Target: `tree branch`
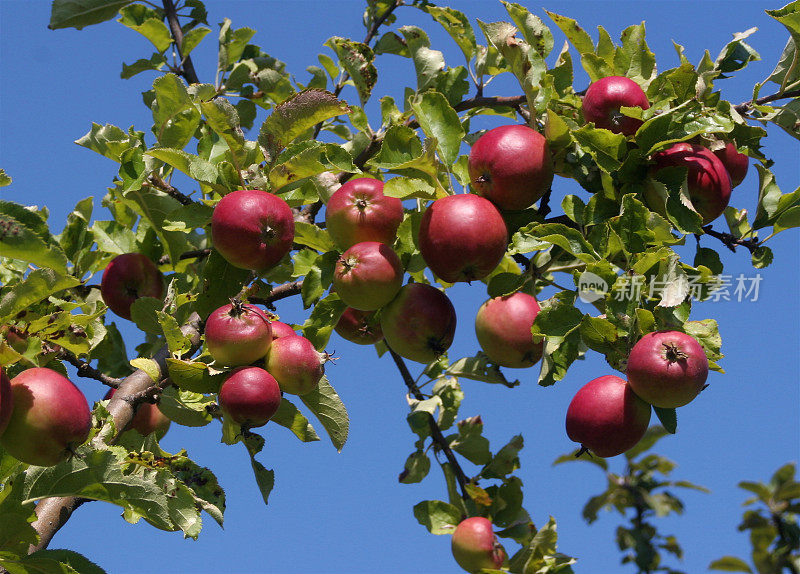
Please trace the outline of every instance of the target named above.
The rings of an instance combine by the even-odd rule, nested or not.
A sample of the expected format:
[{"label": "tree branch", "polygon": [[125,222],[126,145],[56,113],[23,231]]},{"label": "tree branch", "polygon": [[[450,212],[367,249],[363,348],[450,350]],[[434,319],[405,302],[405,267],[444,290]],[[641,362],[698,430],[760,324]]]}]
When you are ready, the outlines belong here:
[{"label": "tree branch", "polygon": [[[179,255],[178,260],[183,260],[195,258],[202,259],[206,257],[211,254],[212,248],[204,248],[185,252]],[[163,255],[159,260],[157,264],[162,265],[171,263],[171,259],[168,255]]]},{"label": "tree branch", "polygon": [[182,54],[183,34],[173,0],[163,0],[163,5],[168,22],[171,34],[174,40],[177,51],[181,62],[180,73],[186,80],[190,84],[196,84],[200,83],[192,61],[188,54],[185,58]]},{"label": "tree branch", "polygon": [[[163,180],[160,176],[153,172],[148,178],[149,184],[166,193],[183,205],[190,205],[195,202],[188,196],[184,194]],[[147,183],[142,185],[148,185]]]},{"label": "tree branch", "polygon": [[[429,414],[428,419],[432,439],[436,450],[441,450],[445,455],[453,470],[461,491],[463,501],[470,501],[471,498],[467,491],[466,486],[469,481],[454,454],[437,423],[433,416]],[[403,358],[386,345],[410,393],[418,400],[424,400],[424,396],[416,385]]]},{"label": "tree branch", "polygon": [[[135,407],[130,397],[142,396],[150,389],[157,386],[167,375],[166,359],[172,355],[166,345],[152,357],[159,369],[159,381],[153,381],[145,371],[139,369],[127,377],[120,383],[118,390],[110,400],[107,408],[113,420],[116,430],[114,436],[107,436],[108,427],[104,427],[93,440],[94,445],[113,444],[122,430],[129,424],[134,415]],[[75,497],[54,497],[41,500],[36,506],[37,519],[31,524],[39,534],[40,542],[29,549],[30,553],[47,547],[55,534],[68,520],[74,511],[86,500]],[[197,313],[193,313],[181,328],[182,333],[191,340],[191,354],[200,346],[201,331],[201,318]]]},{"label": "tree branch", "polygon": [[729,233],[714,231],[710,225],[707,226],[702,228],[705,234],[718,239],[729,249],[734,253],[736,250],[736,246],[742,246],[748,249],[751,254],[758,248],[758,239],[741,239]]},{"label": "tree branch", "polygon": [[251,303],[264,305],[270,309],[275,311],[274,302],[276,301],[293,296],[300,293],[303,285],[303,280],[296,280],[296,281],[284,283],[273,288],[269,295],[266,297],[248,297],[248,301]]},{"label": "tree branch", "polygon": [[55,353],[56,357],[66,361],[76,368],[79,376],[97,380],[108,386],[117,389],[121,383],[122,379],[111,377],[93,367],[86,361],[79,358],[72,352],[62,347],[53,345],[46,345],[48,351]]},{"label": "tree branch", "polygon": [[[755,103],[758,105],[766,104],[780,99],[789,98],[800,97],[800,89],[779,93],[777,93],[757,99]],[[746,114],[753,108],[753,101],[746,101],[734,106],[734,109],[741,114]]]}]

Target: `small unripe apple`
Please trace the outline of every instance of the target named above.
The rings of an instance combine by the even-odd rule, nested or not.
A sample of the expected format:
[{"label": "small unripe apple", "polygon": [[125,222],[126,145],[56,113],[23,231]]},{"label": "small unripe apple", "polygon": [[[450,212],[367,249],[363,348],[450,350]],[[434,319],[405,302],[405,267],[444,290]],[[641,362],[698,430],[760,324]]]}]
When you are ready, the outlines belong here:
[{"label": "small unripe apple", "polygon": [[639,107],[644,110],[650,107],[646,94],[636,82],[624,76],[609,76],[592,83],[589,87],[583,99],[582,109],[585,120],[594,123],[597,128],[607,129],[615,133],[619,133],[629,136],[634,134],[642,124],[641,120],[623,115],[620,111],[620,107]]},{"label": "small unripe apple", "polygon": [[664,408],[674,408],[686,405],[694,399],[704,387],[708,375],[709,367],[708,359],[701,345],[690,335],[677,331],[660,331],[646,334],[633,347],[629,355],[626,372],[630,386],[639,397],[654,406]]},{"label": "small unripe apple", "polygon": [[282,391],[292,394],[303,395],[315,389],[324,373],[324,365],[328,355],[318,352],[307,338],[299,335],[281,337],[273,340],[265,359],[266,370],[276,379]]},{"label": "small unripe apple", "polygon": [[345,251],[336,263],[333,276],[333,284],[342,301],[349,306],[362,311],[371,311],[379,309],[393,299],[401,287],[404,273],[400,259],[393,249],[384,243],[368,241],[357,243]]},{"label": "small unripe apple", "polygon": [[492,528],[492,524],[488,519],[481,517],[470,517],[459,523],[452,536],[451,543],[452,554],[459,566],[469,573],[477,573],[484,569],[500,569],[506,557],[506,553],[498,542]]},{"label": "small unripe apple", "polygon": [[731,186],[736,187],[745,179],[749,165],[749,157],[739,152],[736,146],[733,142],[729,142],[722,148],[713,152],[720,160],[728,172],[731,180]]},{"label": "small unripe apple", "polygon": [[361,311],[348,306],[340,317],[334,329],[342,337],[351,342],[362,345],[369,345],[380,341],[383,337],[379,322],[374,311]]},{"label": "small unripe apple", "polygon": [[425,211],[421,220],[419,235],[419,248],[424,261],[439,278],[450,283],[462,281],[469,282],[486,277],[499,263],[505,254],[508,243],[508,235],[506,225],[499,211],[490,201],[474,194],[459,194],[437,199]]},{"label": "small unripe apple", "polygon": [[205,341],[209,352],[216,362],[222,365],[231,366],[247,365],[259,360],[264,357],[273,339],[271,323],[265,314],[255,306],[235,301],[234,303],[222,306],[211,313],[205,324],[204,333]]},{"label": "small unripe apple", "polygon": [[44,466],[54,466],[68,457],[74,448],[87,440],[91,426],[91,413],[85,396],[69,379],[50,369],[38,367],[23,371],[11,380],[14,407],[5,431],[0,438],[0,443],[6,451],[16,459],[31,465]]},{"label": "small unripe apple", "polygon": [[159,299],[163,297],[164,291],[164,281],[163,276],[154,263],[146,255],[139,253],[128,253],[115,256],[104,270],[101,282],[101,296],[106,305],[119,316],[131,320],[131,307],[135,300],[141,297],[153,297]]},{"label": "small unripe apple", "polygon": [[[170,419],[162,413],[156,404],[143,402],[137,405],[134,415],[126,429],[133,429],[145,437],[154,432],[157,439],[161,440],[168,430],[171,424]],[[110,400],[115,393],[116,389],[111,388],[104,397],[104,400]]]},{"label": "small unripe apple", "polygon": [[484,303],[476,313],[475,328],[479,344],[491,361],[501,366],[515,368],[523,368],[530,367],[541,359],[543,348],[543,341],[535,342],[530,331],[540,308],[535,297],[521,292],[517,292],[510,295],[492,298]]},{"label": "small unripe apple", "polygon": [[456,312],[449,298],[441,291],[430,285],[419,283],[409,283],[402,288],[394,299],[380,311],[380,325],[387,345],[402,357],[422,363],[429,363],[447,351],[453,341],[456,325]]},{"label": "small unripe apple", "polygon": [[265,425],[278,410],[281,400],[281,390],[277,381],[270,373],[261,368],[255,367],[241,367],[234,370],[226,379],[221,386],[218,397],[218,401],[223,413],[238,424],[250,427],[259,427]]},{"label": "small unripe apple", "polygon": [[638,443],[647,429],[651,414],[651,406],[637,396],[625,380],[613,375],[607,375],[595,379],[583,386],[574,396],[568,408],[566,419],[566,429],[568,437],[596,455],[602,457],[611,457],[623,453]]},{"label": "small unripe apple", "polygon": [[547,141],[539,132],[525,125],[508,125],[491,129],[475,141],[470,152],[468,166],[471,186],[477,194],[489,200],[502,210],[521,210],[531,206],[547,192],[553,180],[553,166]]},{"label": "small unripe apple", "polygon": [[326,227],[331,237],[340,248],[345,250],[357,243],[368,241],[376,241],[390,245],[394,242],[398,228],[403,219],[403,208],[401,200],[383,195],[384,185],[382,181],[370,178],[350,179],[334,193],[326,205]]},{"label": "small unripe apple", "polygon": [[297,335],[297,333],[287,324],[280,321],[273,320],[271,321],[272,335],[273,340],[281,337]]},{"label": "small unripe apple", "polygon": [[288,204],[278,196],[259,190],[238,190],[224,196],[216,206],[212,215],[211,228],[214,247],[232,266],[262,272],[275,266],[290,251],[294,237],[294,223],[292,211]]},{"label": "small unripe apple", "polygon": [[0,435],[1,437],[7,426],[11,416],[13,408],[13,394],[10,381],[2,367],[0,367]]},{"label": "small unripe apple", "polygon": [[[695,210],[701,215],[703,225],[710,223],[722,214],[728,204],[731,193],[731,179],[722,162],[709,150],[703,146],[686,143],[678,143],[665,150],[655,153],[652,158],[655,162],[654,173],[666,167],[684,167],[688,169],[687,180],[687,186],[690,200]],[[659,210],[661,207],[652,190],[648,188],[645,195],[646,200],[652,209]]]}]

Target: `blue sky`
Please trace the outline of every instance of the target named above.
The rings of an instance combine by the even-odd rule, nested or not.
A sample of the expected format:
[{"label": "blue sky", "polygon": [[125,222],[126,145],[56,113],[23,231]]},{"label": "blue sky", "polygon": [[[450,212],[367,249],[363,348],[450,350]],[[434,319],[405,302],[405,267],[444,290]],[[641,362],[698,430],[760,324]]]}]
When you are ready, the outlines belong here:
[{"label": "blue sky", "polygon": [[[327,374],[350,410],[351,438],[340,455],[326,441],[303,445],[283,428],[266,426],[267,445],[259,460],[276,471],[276,485],[267,508],[261,502],[244,448],[221,445],[218,424],[195,430],[174,425],[162,443],[170,452],[185,448],[198,463],[212,468],[228,493],[225,530],[208,520],[198,542],[121,520],[118,507],[97,503],[83,506],[50,545],[79,551],[112,573],[163,572],[424,573],[460,572],[449,551],[449,537],[430,535],[412,516],[412,506],[421,500],[447,497],[437,468],[419,485],[400,485],[396,479],[415,440],[405,421],[407,410],[402,381],[389,357],[378,359],[373,349],[355,346],[334,335],[329,346],[340,357]],[[679,413],[679,431],[658,443],[656,451],[679,463],[672,477],[705,485],[712,493],[679,492],[687,509],[682,517],[658,520],[661,532],[676,535],[687,556],[680,568],[688,572],[704,572],[709,562],[725,554],[748,556],[749,542],[737,529],[745,493],[735,486],[739,480],[766,480],[776,468],[800,455],[798,336],[800,316],[798,234],[788,230],[770,242],[776,261],[763,271],[759,300],[696,304],[692,319],[717,318],[723,338],[725,375],[711,374],[709,389]],[[116,172],[115,164],[71,142],[88,132],[92,121],[148,131],[153,119],[139,97],[155,77],[144,73],[131,80],[120,80],[121,63],[149,56],[151,47],[143,37],[113,22],[81,30],[48,31],[49,1],[0,0],[0,163],[15,183],[0,190],[3,199],[50,207],[52,230],[58,233],[76,201],[94,195],[96,218],[108,218],[98,203]],[[582,574],[634,571],[620,565],[613,534],[621,518],[607,514],[588,527],[579,515],[585,501],[605,488],[605,477],[591,464],[550,465],[554,459],[573,448],[564,431],[564,414],[574,392],[587,381],[613,371],[595,354],[573,366],[565,380],[548,389],[536,386],[536,371],[507,370],[524,384],[512,390],[465,380],[461,417],[481,414],[494,452],[519,432],[526,438],[518,474],[525,483],[526,506],[538,526],[553,515],[559,523],[559,550],[580,559],[574,570]],[[685,46],[688,58],[696,64],[706,48],[714,58],[734,33],[758,26],[749,42],[764,58],[733,78],[717,83],[725,98],[737,103],[748,98],[754,84],[770,74],[787,38],[784,28],[762,12],[781,5],[729,0],[723,1],[549,2],[545,8],[576,19],[596,37],[595,26],[601,23],[616,40],[624,27],[646,20],[649,44],[662,70],[677,65],[672,40]],[[301,82],[329,36],[363,39],[361,1],[311,1],[207,1],[212,29],[227,15],[235,27],[248,26],[258,31],[252,42],[283,61]],[[460,322],[450,356],[469,356],[478,349],[471,318],[487,295],[480,285],[455,287],[450,292]],[[784,193],[799,186],[798,142],[774,128],[764,153],[776,161],[774,172]],[[403,84],[414,82],[411,61],[389,55],[379,57],[377,94],[402,95]],[[398,23],[422,25],[450,65],[462,64],[461,52],[429,17],[409,7],[398,11]],[[508,19],[499,2],[461,0],[450,5],[483,22]],[[214,81],[216,29],[193,54],[200,80]],[[752,167],[745,182],[734,191],[732,205],[755,209],[757,178]],[[755,276],[746,253],[721,251],[728,275]],[[277,307],[284,321],[302,323],[306,315],[297,301],[287,300]],[[511,95],[520,92],[508,78],[500,78],[487,88],[487,95]],[[99,400],[105,391],[98,382],[75,379],[90,400]],[[554,187],[557,198],[577,188],[558,177]],[[123,330],[130,350],[137,344],[135,330]],[[579,69],[575,86],[584,87],[588,81]],[[529,8],[551,24],[537,3]],[[553,24],[558,49],[564,38]],[[351,88],[341,97],[358,101]],[[622,469],[622,460],[611,459],[612,468]],[[377,124],[374,105],[366,111]],[[722,249],[708,239],[703,244]]]}]

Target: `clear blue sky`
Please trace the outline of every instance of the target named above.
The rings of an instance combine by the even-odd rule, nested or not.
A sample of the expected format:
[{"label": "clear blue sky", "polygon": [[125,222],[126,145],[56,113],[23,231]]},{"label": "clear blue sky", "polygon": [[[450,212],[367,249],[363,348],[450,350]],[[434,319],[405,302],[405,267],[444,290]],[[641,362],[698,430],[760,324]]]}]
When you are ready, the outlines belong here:
[{"label": "clear blue sky", "polygon": [[[226,491],[228,505],[224,531],[209,519],[197,542],[141,524],[131,527],[120,518],[118,507],[96,503],[80,508],[50,547],[76,549],[112,573],[144,572],[442,573],[460,571],[449,553],[449,537],[430,535],[412,516],[412,506],[421,500],[447,497],[437,467],[421,485],[400,485],[396,479],[415,441],[405,421],[407,410],[402,381],[388,357],[379,360],[371,348],[356,347],[334,335],[329,346],[340,358],[327,372],[351,412],[351,438],[340,455],[325,441],[303,445],[282,427],[266,427],[267,445],[259,460],[276,471],[276,485],[267,508],[259,498],[244,447],[220,445],[218,424],[192,430],[174,425],[162,443],[167,450],[186,448],[197,462],[213,469]],[[708,486],[713,494],[678,492],[687,505],[683,517],[659,520],[661,532],[676,535],[687,556],[679,568],[691,573],[705,571],[710,561],[726,554],[749,556],[748,538],[736,530],[745,493],[736,487],[738,480],[766,480],[778,466],[799,456],[798,407],[799,266],[797,233],[788,231],[771,241],[776,262],[763,271],[759,301],[696,304],[692,318],[716,317],[723,337],[726,375],[711,374],[709,390],[679,413],[679,434],[662,440],[655,450],[679,463],[673,477]],[[89,195],[96,197],[95,217],[108,218],[98,202],[117,171],[115,164],[71,142],[87,132],[92,121],[149,131],[152,118],[139,97],[155,77],[146,73],[126,81],[119,78],[122,63],[149,56],[152,48],[144,38],[114,22],[81,30],[48,31],[49,1],[0,0],[0,164],[15,181],[0,191],[3,199],[50,207],[53,232],[59,232],[74,203]],[[579,517],[584,501],[605,488],[605,479],[594,466],[578,464],[551,466],[552,460],[574,448],[564,433],[564,412],[575,390],[594,377],[613,373],[595,353],[572,367],[566,379],[552,388],[538,388],[534,371],[508,370],[524,384],[512,390],[465,380],[461,417],[481,414],[494,451],[519,432],[526,439],[518,474],[525,483],[526,506],[538,526],[552,515],[558,520],[560,551],[579,558],[576,573],[633,572],[620,564],[613,533],[621,518],[606,513],[591,527]],[[733,79],[717,83],[724,97],[738,103],[748,98],[754,84],[770,74],[787,38],[784,28],[762,12],[780,4],[728,1],[549,2],[546,8],[576,19],[592,34],[600,23],[617,39],[622,28],[646,20],[649,44],[662,70],[677,65],[672,40],[685,46],[689,59],[696,64],[706,48],[714,58],[734,33],[759,26],[750,42],[764,58]],[[207,1],[212,27],[224,17],[259,31],[252,41],[283,62],[302,82],[326,39],[334,35],[363,39],[361,1]],[[451,356],[469,356],[478,349],[471,318],[487,294],[480,284],[450,290],[460,321]],[[799,186],[798,143],[775,128],[767,140],[766,155],[776,161],[774,172],[784,193]],[[378,62],[380,78],[375,93],[398,96],[414,76],[410,61],[383,55]],[[409,7],[398,11],[399,24],[421,24],[452,66],[463,63],[459,50],[430,18]],[[459,0],[449,4],[484,22],[508,19],[500,3]],[[216,29],[193,55],[200,80],[214,81]],[[733,205],[755,209],[758,181],[752,168],[745,182],[734,191]],[[746,253],[722,253],[728,275],[755,275]],[[302,323],[305,315],[297,302],[285,301],[277,308],[285,321]],[[519,93],[512,82],[500,79],[487,89],[487,95]],[[76,381],[91,400],[100,399],[105,390],[93,380]],[[556,178],[555,195],[576,192],[569,182]],[[137,344],[135,330],[124,330],[130,350]],[[550,25],[539,3],[530,6]],[[564,38],[553,24],[558,49]],[[622,460],[613,459],[612,468],[622,469]],[[350,88],[342,96],[357,100]],[[374,106],[367,109],[377,125]]]}]

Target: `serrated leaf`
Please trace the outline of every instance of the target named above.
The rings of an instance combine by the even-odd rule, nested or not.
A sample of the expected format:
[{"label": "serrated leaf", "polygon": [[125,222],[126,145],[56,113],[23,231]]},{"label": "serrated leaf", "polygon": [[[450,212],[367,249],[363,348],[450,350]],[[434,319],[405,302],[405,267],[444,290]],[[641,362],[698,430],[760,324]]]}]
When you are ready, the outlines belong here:
[{"label": "serrated leaf", "polygon": [[426,32],[417,26],[404,26],[397,29],[403,36],[414,64],[417,80],[417,92],[422,92],[431,87],[436,77],[445,67],[444,57],[441,51],[430,49],[430,41]]},{"label": "serrated leaf", "polygon": [[225,377],[225,374],[211,374],[207,364],[197,361],[188,361],[171,358],[167,358],[166,363],[171,381],[179,388],[185,390],[204,394],[217,393]]},{"label": "serrated leaf", "polygon": [[461,377],[469,379],[488,383],[501,384],[508,387],[513,387],[520,384],[520,380],[515,380],[511,382],[506,379],[498,365],[493,364],[484,353],[480,352],[475,357],[467,357],[459,359],[447,367],[446,372],[449,376]]},{"label": "serrated leaf", "polygon": [[160,16],[156,11],[142,4],[132,4],[119,9],[120,17],[117,21],[129,28],[141,34],[151,42],[159,52],[163,52],[172,44],[172,39],[169,30]]},{"label": "serrated leaf", "polygon": [[302,415],[294,404],[283,397],[277,411],[270,420],[273,422],[290,430],[303,442],[308,442],[319,441],[320,439],[315,430],[306,417]]},{"label": "serrated leaf", "polygon": [[411,103],[411,107],[414,111],[424,133],[429,137],[435,138],[441,159],[448,166],[453,164],[458,156],[462,138],[465,134],[458,115],[441,93],[433,91],[428,91],[416,97]]},{"label": "serrated leaf", "polygon": [[48,28],[52,30],[71,27],[81,29],[86,26],[100,23],[114,18],[122,7],[129,4],[134,0],[52,0],[50,21]]},{"label": "serrated leaf", "polygon": [[31,229],[26,225],[9,215],[0,212],[0,252],[6,257],[31,263],[43,268],[50,268],[64,275],[67,273],[67,258],[63,250],[58,244],[46,242],[36,230]]},{"label": "serrated leaf", "polygon": [[[69,571],[79,574],[106,574],[104,570],[96,564],[80,554],[71,550],[61,549],[41,549],[23,558],[22,562],[26,567],[37,565],[31,570],[39,573],[40,563],[46,561],[51,561],[67,567]],[[44,574],[44,568],[41,573]]]},{"label": "serrated leaf", "polygon": [[195,305],[195,310],[204,320],[213,311],[223,305],[229,303],[229,299],[240,292],[243,284],[247,282],[251,275],[249,270],[237,268],[229,264],[217,251],[213,250],[205,261],[198,285],[199,292]]},{"label": "serrated leaf", "polygon": [[335,448],[340,452],[347,440],[349,431],[349,417],[346,409],[340,398],[325,376],[323,376],[318,385],[312,392],[298,396],[302,401],[314,414],[326,430]]},{"label": "serrated leaf", "polygon": [[12,178],[6,173],[4,169],[0,169],[0,187],[4,187],[10,185],[12,182]]},{"label": "serrated leaf", "polygon": [[168,418],[176,423],[184,426],[195,427],[205,426],[214,419],[206,408],[214,404],[213,398],[197,393],[180,389],[170,386],[163,391],[159,400],[159,408]]},{"label": "serrated leaf", "polygon": [[301,328],[305,337],[309,339],[317,350],[324,348],[330,338],[332,332],[339,318],[347,306],[339,297],[337,293],[330,293],[316,303],[309,317],[304,323]]},{"label": "serrated leaf", "polygon": [[481,476],[485,478],[502,478],[510,474],[520,467],[519,454],[523,447],[524,443],[522,435],[516,435],[504,446],[500,450],[486,466],[481,471]]},{"label": "serrated leaf", "polygon": [[418,522],[425,527],[433,534],[452,534],[456,527],[461,522],[462,516],[461,511],[453,505],[442,501],[432,500],[428,500],[416,504],[413,509],[414,515]]},{"label": "serrated leaf", "polygon": [[477,47],[474,32],[469,22],[468,17],[461,12],[452,8],[429,5],[419,7],[433,17],[447,32],[459,47],[464,55],[467,62],[470,62],[472,58],[477,52]]},{"label": "serrated leaf", "polygon": [[349,75],[357,89],[362,107],[369,98],[377,80],[377,71],[374,65],[374,53],[368,45],[339,37],[332,37],[324,44],[329,47],[336,53],[342,67]]},{"label": "serrated leaf", "polygon": [[151,379],[155,383],[159,382],[161,378],[161,373],[160,368],[154,359],[142,358],[135,358],[130,361],[130,365],[135,369],[143,370]]},{"label": "serrated leaf", "polygon": [[37,269],[30,272],[28,276],[14,286],[8,286],[0,299],[0,322],[4,322],[21,311],[53,294],[80,284],[80,280],[70,275],[62,275],[51,269]]},{"label": "serrated leaf", "polygon": [[311,248],[322,253],[336,250],[336,246],[330,236],[327,230],[323,229],[316,225],[307,222],[297,221],[294,227],[295,229],[294,242]]},{"label": "serrated leaf", "polygon": [[165,148],[154,148],[147,151],[146,154],[160,160],[169,165],[177,169],[196,181],[212,184],[216,182],[218,178],[218,167],[214,164],[198,156],[186,152],[180,149]]},{"label": "serrated leaf", "polygon": [[218,98],[208,102],[201,102],[200,107],[210,128],[220,136],[227,144],[234,162],[238,169],[244,169],[246,156],[245,140],[236,108],[227,100],[223,98]]}]

